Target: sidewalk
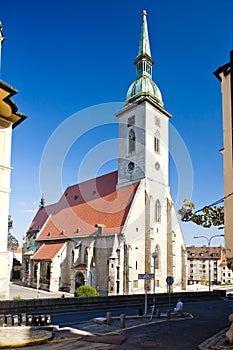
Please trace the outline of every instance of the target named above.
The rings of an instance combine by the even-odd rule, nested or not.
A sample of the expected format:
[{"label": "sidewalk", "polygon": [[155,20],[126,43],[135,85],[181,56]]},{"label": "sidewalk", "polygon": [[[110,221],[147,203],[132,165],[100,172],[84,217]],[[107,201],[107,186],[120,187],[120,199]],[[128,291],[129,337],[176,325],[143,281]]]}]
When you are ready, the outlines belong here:
[{"label": "sidewalk", "polygon": [[[72,350],[78,346],[79,349],[85,350],[100,349],[113,350],[121,349],[121,346],[127,338],[127,331],[136,328],[144,327],[158,323],[173,321],[184,321],[192,318],[192,314],[184,314],[183,316],[179,316],[172,314],[170,319],[168,321],[165,313],[159,318],[154,317],[150,322],[150,317],[138,316],[127,316],[125,322],[125,328],[120,328],[120,317],[113,317],[109,326],[103,321],[99,323],[92,320],[87,322],[83,322],[72,327],[65,327],[59,328],[58,326],[44,327],[44,329],[41,327],[20,327],[16,328],[12,327],[8,327],[0,328],[0,348],[7,347],[15,348],[25,346],[25,349],[35,349],[46,350],[48,347],[52,350],[63,349]],[[33,348],[29,346],[33,344]],[[40,344],[44,342],[46,344]]]}]

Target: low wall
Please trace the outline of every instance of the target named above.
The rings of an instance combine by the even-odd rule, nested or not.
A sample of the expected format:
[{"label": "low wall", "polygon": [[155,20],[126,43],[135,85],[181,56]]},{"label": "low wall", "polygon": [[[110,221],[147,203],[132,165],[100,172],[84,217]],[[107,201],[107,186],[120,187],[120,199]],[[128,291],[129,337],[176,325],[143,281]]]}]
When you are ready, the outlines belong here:
[{"label": "low wall", "polygon": [[[59,310],[82,309],[95,309],[102,308],[103,306],[112,306],[125,305],[140,306],[144,305],[145,299],[145,294],[141,294],[139,295],[124,295],[104,297],[84,297],[70,298],[38,299],[12,300],[4,300],[0,301],[0,313],[10,313],[29,312],[31,313],[40,311],[51,312],[55,312]],[[171,293],[171,302],[175,303],[180,296],[183,302],[188,301],[196,301],[214,299],[221,299],[220,291],[215,291],[209,292],[206,291],[202,292],[191,292]],[[163,304],[168,303],[169,296],[168,293],[156,294],[156,304]],[[153,303],[153,294],[147,294],[148,304]]]}]

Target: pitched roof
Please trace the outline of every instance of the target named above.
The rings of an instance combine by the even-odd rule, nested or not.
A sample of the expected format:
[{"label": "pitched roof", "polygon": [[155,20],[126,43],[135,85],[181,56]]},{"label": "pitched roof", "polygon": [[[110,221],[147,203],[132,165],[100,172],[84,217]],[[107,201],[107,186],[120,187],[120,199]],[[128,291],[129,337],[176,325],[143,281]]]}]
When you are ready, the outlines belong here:
[{"label": "pitched roof", "polygon": [[28,232],[33,231],[38,231],[40,230],[55,207],[55,204],[51,204],[40,208],[39,209],[34,217],[32,222],[29,227]]},{"label": "pitched roof", "polygon": [[120,233],[125,221],[135,194],[138,186],[138,183],[123,187],[116,191],[117,177],[117,171],[68,187],[65,191],[59,202],[54,207],[52,214],[41,231],[37,240],[63,239],[63,238],[84,236],[93,234],[97,232],[96,224],[100,224],[104,226],[103,234],[111,234]]},{"label": "pitched roof", "polygon": [[[187,247],[187,255],[188,259],[208,259],[208,247],[205,245],[201,246],[191,246]],[[212,246],[211,248],[210,246],[210,258],[213,259],[220,259],[221,257],[221,252],[222,248],[221,246],[219,247]]]},{"label": "pitched roof", "polygon": [[18,247],[14,252],[15,253],[22,253],[22,247]]},{"label": "pitched roof", "polygon": [[55,256],[66,243],[63,241],[61,242],[48,242],[44,243],[34,255],[33,258],[33,260],[52,260]]}]

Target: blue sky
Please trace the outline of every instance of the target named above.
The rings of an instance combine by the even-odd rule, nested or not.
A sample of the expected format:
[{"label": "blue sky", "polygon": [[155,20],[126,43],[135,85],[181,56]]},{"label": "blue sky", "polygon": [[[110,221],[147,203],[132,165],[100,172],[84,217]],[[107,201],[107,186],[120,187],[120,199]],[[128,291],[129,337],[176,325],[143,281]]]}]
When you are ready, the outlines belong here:
[{"label": "blue sky", "polygon": [[[9,3],[5,1],[1,6],[1,19],[6,39],[2,48],[1,79],[19,90],[18,96],[13,97],[21,112],[28,115],[28,119],[14,130],[12,150],[12,188],[10,213],[14,222],[13,234],[21,241],[38,207],[41,195],[40,174],[42,155],[52,134],[68,118],[73,114],[95,105],[113,102],[124,102],[128,87],[135,79],[135,69],[133,65],[137,52],[142,9],[147,9],[151,50],[155,64],[153,68],[153,79],[161,90],[166,109],[173,114],[171,122],[183,141],[191,158],[194,177],[192,198],[187,198],[195,203],[197,209],[218,199],[223,197],[222,159],[219,150],[222,146],[221,102],[220,84],[211,73],[229,60],[229,52],[232,48],[233,20],[232,22],[233,4],[232,0],[210,0],[190,2],[179,0],[137,1],[133,0],[112,2],[101,0],[97,2],[69,0],[64,1],[46,0],[14,0]],[[104,140],[102,129],[91,135],[85,135],[83,143],[72,146],[64,161],[62,172],[62,187],[77,182],[77,174],[82,155],[97,143]],[[191,238],[197,234],[210,235],[221,232],[216,229],[202,229],[193,224],[186,224],[182,226],[186,244],[198,243]],[[172,194],[176,201],[179,184],[179,177],[173,161],[171,161],[170,181]],[[115,139],[117,134],[114,115],[109,115],[109,123],[103,131]],[[107,162],[100,170],[104,172],[116,168],[115,160]],[[78,127],[85,121],[81,114]],[[87,169],[84,178],[90,175]],[[216,238],[215,243],[224,243]],[[200,240],[199,244],[206,243]]]}]

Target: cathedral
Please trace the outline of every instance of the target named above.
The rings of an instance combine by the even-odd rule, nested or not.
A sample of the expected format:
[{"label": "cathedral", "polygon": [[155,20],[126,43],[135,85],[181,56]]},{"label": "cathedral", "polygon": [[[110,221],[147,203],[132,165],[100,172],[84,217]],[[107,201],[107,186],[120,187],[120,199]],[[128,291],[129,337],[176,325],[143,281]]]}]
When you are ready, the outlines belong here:
[{"label": "cathedral", "polygon": [[[50,291],[66,291],[72,293],[81,285],[89,285],[97,289],[100,295],[137,294],[146,292],[167,292],[167,276],[174,278],[173,291],[186,290],[186,278],[187,258],[183,237],[170,191],[169,182],[169,120],[171,115],[164,107],[162,95],[158,87],[152,79],[152,67],[154,62],[151,54],[147,23],[147,13],[143,10],[137,57],[134,62],[136,70],[136,78],[127,91],[124,107],[115,115],[118,119],[118,170],[68,187],[57,203],[46,206],[42,197],[40,206],[24,238],[23,257],[23,280],[29,286]],[[145,279],[147,274],[154,275],[154,281]]]}]

